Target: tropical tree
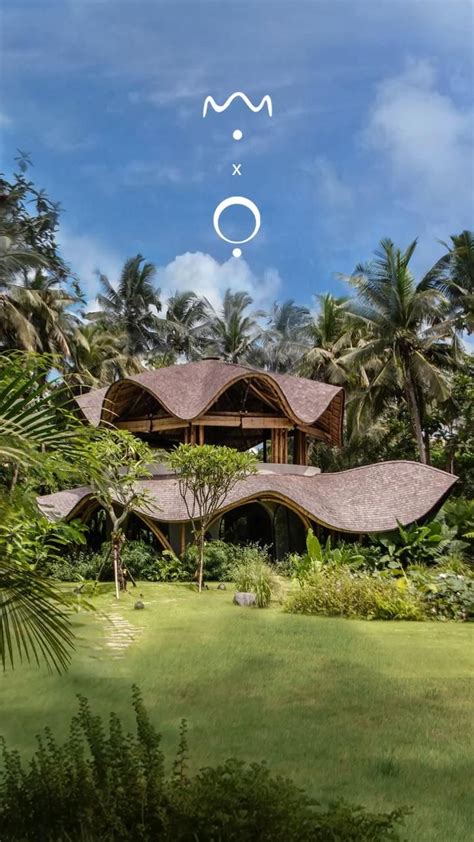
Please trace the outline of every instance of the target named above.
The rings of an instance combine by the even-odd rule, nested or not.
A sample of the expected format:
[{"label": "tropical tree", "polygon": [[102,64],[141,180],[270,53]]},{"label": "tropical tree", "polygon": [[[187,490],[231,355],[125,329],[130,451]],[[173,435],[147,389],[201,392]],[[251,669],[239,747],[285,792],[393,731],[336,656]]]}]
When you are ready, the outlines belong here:
[{"label": "tropical tree", "polygon": [[258,344],[262,334],[262,330],[256,320],[265,314],[261,311],[247,312],[253,301],[250,295],[243,291],[233,292],[228,288],[224,296],[222,306],[218,313],[207,301],[207,321],[209,337],[208,351],[231,363],[245,362],[250,363],[262,359],[261,349]]},{"label": "tropical tree", "polygon": [[86,314],[88,319],[97,323],[111,332],[123,334],[125,338],[123,352],[129,360],[142,362],[149,352],[155,349],[159,342],[159,319],[157,314],[161,309],[160,292],[154,285],[156,270],[152,263],[144,262],[144,258],[139,254],[125,261],[119,280],[116,285],[112,284],[105,274],[99,274],[102,292],[97,296],[101,311]]},{"label": "tropical tree", "polygon": [[262,344],[265,367],[271,371],[284,372],[293,370],[301,356],[307,349],[308,342],[305,334],[310,320],[310,314],[307,308],[296,304],[292,298],[280,303],[275,301],[267,317],[267,326],[262,335]]},{"label": "tropical tree", "polygon": [[139,483],[151,476],[149,468],[154,459],[153,451],[148,445],[125,430],[111,430],[98,429],[89,445],[84,466],[84,479],[90,487],[95,498],[105,510],[112,524],[111,535],[111,547],[117,600],[125,584],[122,562],[122,550],[125,540],[124,525],[127,518],[133,510],[146,508],[148,499],[147,492]]},{"label": "tropical tree", "polygon": [[451,235],[451,245],[443,243],[447,250],[446,254],[436,263],[430,273],[434,282],[447,297],[450,303],[456,326],[460,330],[467,329],[471,334],[474,330],[474,232],[465,230],[459,235]]},{"label": "tropical tree", "polygon": [[207,321],[206,302],[194,292],[189,291],[175,292],[167,301],[166,317],[161,321],[160,331],[161,335],[161,344],[164,352],[173,355],[174,359],[182,357],[188,361],[195,360],[199,358],[207,342]]},{"label": "tropical tree", "polygon": [[358,399],[359,419],[365,414],[376,418],[393,397],[404,397],[409,408],[420,461],[427,462],[427,447],[425,443],[423,426],[427,402],[432,401],[443,402],[449,397],[449,383],[446,372],[455,365],[456,358],[452,327],[447,315],[447,300],[434,284],[430,273],[417,283],[408,266],[416,246],[416,240],[402,253],[390,240],[384,239],[373,261],[366,265],[360,265],[348,280],[357,292],[357,297],[346,304],[345,310],[354,328],[366,334],[360,345],[344,353],[340,361],[344,367],[362,366],[369,379],[368,389]]},{"label": "tropical tree", "polygon": [[342,297],[338,298],[328,293],[317,297],[319,308],[313,319],[305,328],[304,332],[310,347],[304,355],[299,366],[299,373],[306,377],[313,379],[340,385],[347,383],[350,373],[342,361],[344,354],[357,343],[361,332],[355,325],[348,320],[346,310],[347,298]]},{"label": "tropical tree", "polygon": [[74,343],[71,362],[61,368],[65,382],[71,387],[75,393],[105,386],[121,378],[136,374],[143,370],[143,366],[137,357],[129,357],[125,351],[126,339],[125,334],[106,329],[101,323],[81,324],[80,333],[80,340]]},{"label": "tropical tree", "polygon": [[47,351],[69,352],[77,327],[76,318],[71,314],[70,306],[82,300],[77,280],[60,254],[57,239],[59,220],[59,206],[50,200],[44,191],[39,190],[24,176],[30,163],[27,155],[22,152],[17,159],[19,170],[10,182],[0,175],[0,348]]},{"label": "tropical tree", "polygon": [[52,524],[39,509],[32,494],[35,485],[74,477],[74,464],[81,459],[87,431],[77,425],[58,407],[59,397],[44,377],[51,367],[51,360],[32,355],[16,354],[0,357],[0,657],[4,669],[8,661],[13,667],[16,657],[41,661],[60,670],[67,667],[74,642],[69,620],[71,600],[42,574],[42,564],[55,559],[68,543],[82,541],[82,531],[68,524]]},{"label": "tropical tree", "polygon": [[199,553],[198,580],[198,590],[202,592],[204,564],[204,551],[206,534],[215,516],[236,484],[250,475],[256,472],[256,458],[254,454],[223,446],[181,444],[168,456],[169,465],[177,473],[180,493],[184,502],[192,527]]}]

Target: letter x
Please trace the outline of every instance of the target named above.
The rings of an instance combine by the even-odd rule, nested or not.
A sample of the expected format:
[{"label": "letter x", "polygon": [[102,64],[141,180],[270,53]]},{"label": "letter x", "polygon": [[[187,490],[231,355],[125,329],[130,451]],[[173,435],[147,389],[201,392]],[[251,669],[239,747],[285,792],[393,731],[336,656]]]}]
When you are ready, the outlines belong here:
[{"label": "letter x", "polygon": [[232,176],[237,175],[241,176],[242,174],[240,171],[242,164],[237,164],[239,165],[233,164],[233,171]]}]

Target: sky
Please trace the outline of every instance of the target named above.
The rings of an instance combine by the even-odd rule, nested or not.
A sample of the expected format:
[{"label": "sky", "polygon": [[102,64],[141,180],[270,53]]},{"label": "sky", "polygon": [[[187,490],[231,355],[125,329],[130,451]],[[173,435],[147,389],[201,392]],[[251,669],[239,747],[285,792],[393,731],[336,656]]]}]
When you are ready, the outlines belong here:
[{"label": "sky", "polygon": [[[28,152],[33,162],[30,177],[64,207],[58,237],[63,254],[79,277],[92,307],[98,290],[97,269],[115,280],[125,259],[139,252],[158,267],[157,282],[165,295],[191,288],[217,305],[227,287],[248,290],[259,308],[290,297],[311,307],[317,294],[347,292],[341,277],[368,260],[382,237],[390,237],[400,248],[419,238],[412,269],[420,275],[444,252],[438,241],[473,225],[474,196],[473,49],[474,38],[473,3],[462,0],[304,0],[195,0],[191,2],[147,0],[2,0],[0,86],[0,150],[2,171],[11,175],[18,148]],[[235,246],[217,235],[212,218],[220,201],[241,195],[257,205],[262,227],[252,239],[240,245],[241,257],[231,256]],[[255,221],[252,211],[234,203],[219,216],[221,231],[227,239],[242,240],[251,235]],[[272,98],[272,117],[266,107],[254,113],[241,98],[220,112],[210,108],[203,119],[203,101],[211,95],[219,106],[239,90],[256,106],[266,94]],[[232,138],[238,128],[243,139]]]}]

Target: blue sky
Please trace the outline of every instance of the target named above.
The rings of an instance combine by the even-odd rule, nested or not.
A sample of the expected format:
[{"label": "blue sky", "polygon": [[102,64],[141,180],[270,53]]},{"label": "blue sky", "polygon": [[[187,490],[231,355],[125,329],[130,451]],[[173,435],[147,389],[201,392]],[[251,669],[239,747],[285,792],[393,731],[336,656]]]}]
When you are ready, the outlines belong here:
[{"label": "blue sky", "polygon": [[[124,259],[139,251],[159,267],[158,281],[165,293],[190,287],[217,302],[226,286],[249,289],[260,307],[288,296],[310,305],[314,294],[345,291],[336,273],[350,273],[357,262],[367,259],[382,236],[389,236],[402,246],[419,236],[414,270],[425,270],[443,250],[436,241],[473,225],[473,5],[463,0],[367,0],[214,2],[146,2],[142,0],[20,0],[3,2],[0,122],[2,169],[9,173],[18,146],[32,154],[34,180],[65,207],[59,237],[66,258],[78,273],[91,302],[97,291],[96,268],[115,278]],[[241,259],[232,258],[232,246],[217,237],[212,225],[214,208],[230,195],[245,195],[257,204],[262,214],[262,229],[252,241],[243,245]],[[273,118],[265,110],[255,114],[238,101],[222,113],[202,117],[203,100],[210,94],[221,104],[233,91],[243,91],[256,103],[267,93],[273,100]],[[245,209],[232,208],[222,218],[223,232],[236,239],[248,236],[254,221]],[[242,176],[232,176],[232,163],[241,163]],[[231,139],[236,127],[244,132],[241,142]]]}]

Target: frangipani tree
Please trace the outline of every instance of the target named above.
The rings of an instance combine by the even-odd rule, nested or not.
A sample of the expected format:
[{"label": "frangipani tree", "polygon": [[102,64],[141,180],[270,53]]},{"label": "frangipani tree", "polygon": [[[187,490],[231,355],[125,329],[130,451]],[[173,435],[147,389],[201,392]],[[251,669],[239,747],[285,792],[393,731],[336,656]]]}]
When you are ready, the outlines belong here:
[{"label": "frangipani tree", "polygon": [[257,460],[253,453],[243,452],[224,446],[182,444],[169,455],[169,465],[177,473],[180,490],[199,550],[198,585],[199,592],[202,591],[204,565],[204,554],[205,536],[215,516],[236,484],[256,471]]},{"label": "frangipani tree", "polygon": [[149,445],[124,430],[100,429],[88,448],[87,481],[93,492],[95,498],[105,510],[111,522],[111,545],[116,593],[118,600],[120,591],[124,586],[124,578],[122,564],[122,549],[125,539],[123,527],[128,516],[133,510],[146,508],[148,497],[147,493],[139,487],[139,482],[150,477],[149,465],[153,462],[154,454]]}]

